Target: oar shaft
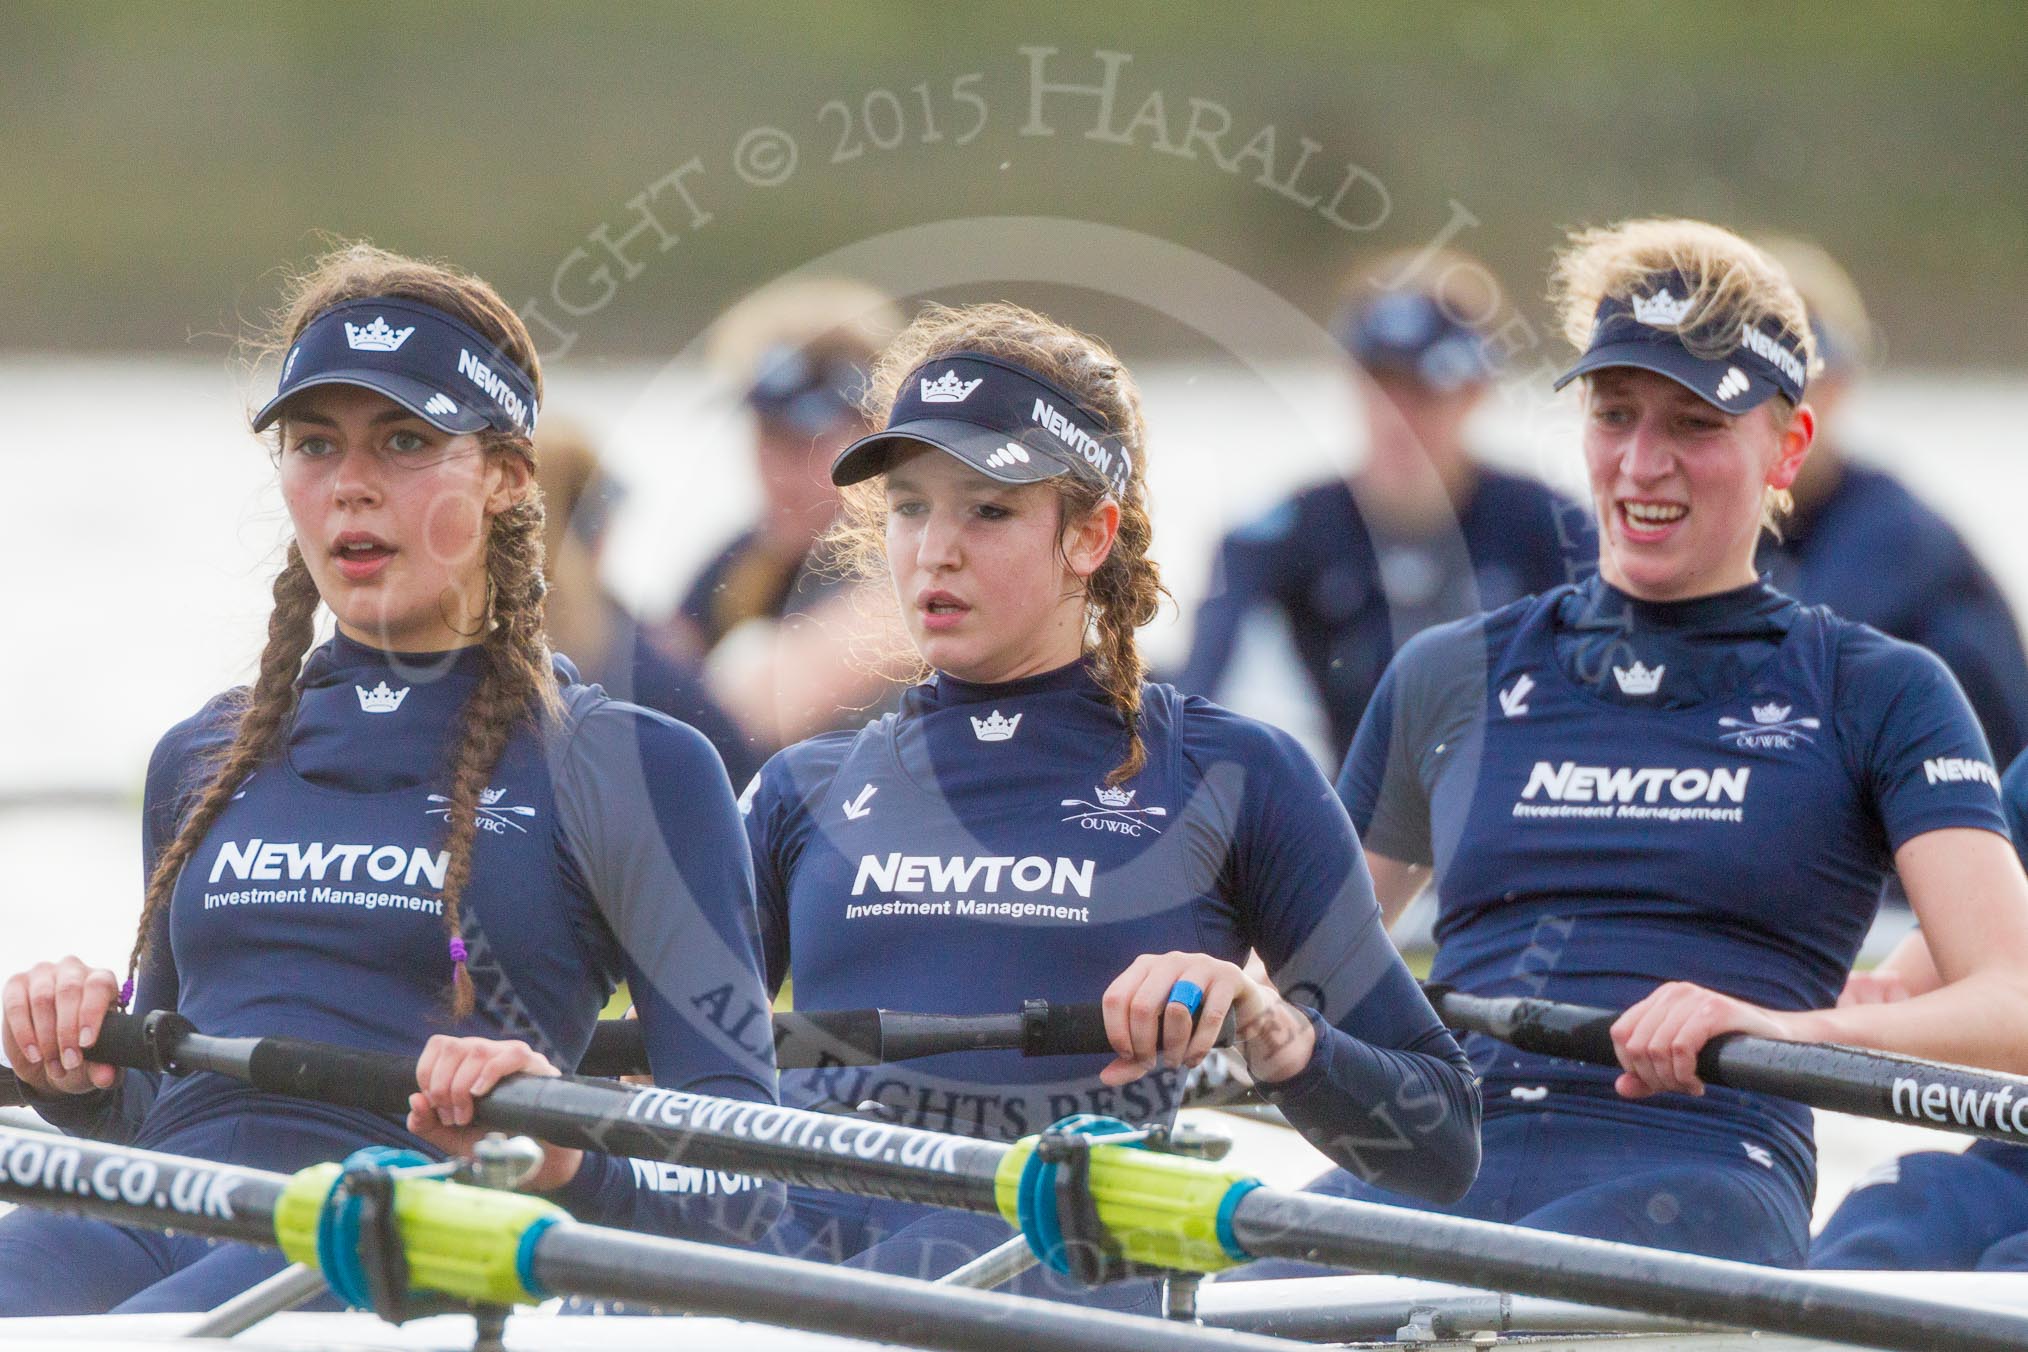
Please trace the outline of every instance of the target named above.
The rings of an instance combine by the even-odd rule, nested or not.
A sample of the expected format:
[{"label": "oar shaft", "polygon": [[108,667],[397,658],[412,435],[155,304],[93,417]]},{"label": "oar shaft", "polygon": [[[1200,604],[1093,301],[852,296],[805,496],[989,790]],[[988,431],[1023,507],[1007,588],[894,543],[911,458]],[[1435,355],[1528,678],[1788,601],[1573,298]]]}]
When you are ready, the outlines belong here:
[{"label": "oar shaft", "polygon": [[[1835,1045],[1787,1042],[1733,1033],[1711,1039],[1698,1058],[1699,1074],[1707,1083],[1783,1097],[1821,1109],[2020,1144],[2028,1142],[2028,1077]],[[1486,1034],[1521,1049],[1606,1066],[1618,1065],[1610,1033],[1617,1012],[1528,997],[1481,997],[1439,989],[1434,992],[1438,1013],[1451,1027]]]},{"label": "oar shaft", "polygon": [[[1262,1187],[1238,1195],[1230,1213],[1232,1236],[1244,1251],[1256,1257],[1287,1257],[1606,1305],[1685,1319],[1844,1341],[1899,1352],[1924,1352],[1942,1345],[1974,1352],[2028,1346],[2028,1319],[1880,1292],[1848,1290],[1799,1274],[1309,1194],[1289,1194]],[[478,1123],[576,1145],[841,1191],[997,1214],[996,1177],[1009,1145],[774,1106],[572,1078],[515,1076],[478,1102]],[[169,1048],[178,1064],[208,1070],[243,1064],[259,1086],[292,1093],[295,1083],[346,1091],[338,1100],[357,1103],[359,1086],[390,1088],[405,1059],[286,1043],[287,1055],[268,1056],[241,1041],[188,1033]]]},{"label": "oar shaft", "polygon": [[[752,1174],[813,1187],[995,1212],[994,1176],[1008,1145],[757,1102],[729,1100],[588,1078],[511,1076],[475,1104],[476,1125],[535,1136],[563,1145],[726,1172]],[[269,1092],[380,1112],[403,1114],[415,1084],[414,1063],[405,1057],[282,1039],[219,1038],[188,1031],[162,1032],[167,1021],[156,1021],[158,1047],[151,1052],[134,1032],[139,1020],[109,1018],[98,1050],[119,1064],[151,1064],[150,1055],[161,1054],[179,1068],[228,1074]]]},{"label": "oar shaft", "polygon": [[1701,1323],[1828,1339],[1895,1352],[1931,1352],[1942,1346],[1961,1352],[2006,1352],[2028,1346],[2028,1318],[1884,1293],[1838,1288],[1802,1273],[1622,1245],[1372,1204],[1260,1188],[1243,1196],[1233,1211],[1233,1233],[1249,1251],[1371,1271],[1395,1271],[1418,1277],[1640,1311]]},{"label": "oar shaft", "polygon": [[0,1127],[0,1199],[119,1222],[187,1232],[214,1238],[274,1244],[273,1219],[286,1177],[261,1171],[39,1132]]},{"label": "oar shaft", "polygon": [[576,1227],[558,1227],[539,1238],[533,1259],[536,1276],[548,1287],[704,1314],[763,1319],[875,1342],[987,1352],[1028,1352],[1040,1346],[1078,1352],[1181,1352],[1197,1348],[1287,1352],[1286,1341],[1214,1330],[946,1285],[879,1277],[854,1270]]},{"label": "oar shaft", "polygon": [[[957,1051],[1022,1049],[1026,1022],[1021,1014],[974,1016],[920,1014],[880,1010],[784,1011],[774,1015],[776,1061],[779,1069],[810,1069],[881,1064]],[[601,1020],[577,1069],[581,1075],[609,1077],[650,1073],[643,1026],[637,1019]],[[1102,1051],[1103,1045],[1081,1050]]]},{"label": "oar shaft", "polygon": [[727,1172],[749,1174],[802,1186],[997,1214],[994,1177],[1010,1148],[1007,1144],[755,1102],[734,1101],[658,1089],[638,1089],[605,1081],[521,1076],[509,1079],[476,1105],[476,1120],[483,1125],[525,1133],[561,1144]]},{"label": "oar shaft", "polygon": [[[1085,1309],[563,1222],[543,1229],[533,1242],[530,1268],[541,1285],[554,1293],[637,1302],[678,1311],[767,1321],[789,1327],[947,1352],[1022,1352],[1041,1345],[1083,1352],[1275,1352],[1288,1346],[1279,1340]],[[115,1221],[276,1247],[275,1214],[289,1177],[145,1151],[0,1128],[0,1198]]]}]

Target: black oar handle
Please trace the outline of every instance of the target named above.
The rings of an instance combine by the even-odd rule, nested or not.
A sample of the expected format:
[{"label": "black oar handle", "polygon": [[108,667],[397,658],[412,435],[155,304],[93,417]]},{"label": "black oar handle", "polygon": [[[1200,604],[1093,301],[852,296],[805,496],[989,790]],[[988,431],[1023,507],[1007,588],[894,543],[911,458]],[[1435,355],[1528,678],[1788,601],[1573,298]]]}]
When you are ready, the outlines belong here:
[{"label": "black oar handle", "polygon": [[[1831,1044],[1797,1043],[1728,1032],[1711,1039],[1699,1053],[1698,1074],[1706,1083],[1782,1097],[1821,1109],[2028,1145],[2028,1077]],[[1618,1012],[1527,997],[1478,997],[1434,985],[1425,987],[1440,1016],[1450,1027],[1487,1034],[1520,1049],[1612,1067],[1619,1064],[1609,1032]]]},{"label": "black oar handle", "polygon": [[[1025,1056],[1110,1054],[1114,1051],[1106,1034],[1103,1006],[1098,1004],[1051,1005],[1041,1001],[1028,1001],[1024,1006],[1024,1037],[1020,1047]],[[1220,1047],[1230,1046],[1236,1038],[1236,1015],[1228,1010],[1214,1044]]]},{"label": "black oar handle", "polygon": [[[966,1050],[1017,1050],[1026,1056],[1110,1054],[1102,1006],[1028,1001],[1016,1015],[955,1016],[876,1010],[821,1011],[775,1015],[779,1063],[784,1070],[874,1064]],[[263,1089],[389,1112],[405,1111],[407,1095],[415,1090],[413,1060],[381,1053],[354,1052],[285,1038],[231,1039],[246,1050],[250,1082]],[[193,1026],[172,1011],[159,1011],[140,1017],[109,1011],[89,1059],[144,1070],[177,1070],[175,1048]],[[602,1020],[576,1073],[600,1077],[650,1072],[640,1024],[635,1020]],[[1228,1012],[1217,1045],[1229,1045],[1234,1035],[1234,1017]],[[25,1101],[11,1078],[1,1088],[13,1090],[13,1103]]]},{"label": "black oar handle", "polygon": [[389,1053],[361,1051],[284,1038],[262,1038],[253,1048],[248,1064],[248,1080],[254,1087],[269,1092],[398,1115],[407,1114],[409,1096],[417,1092],[416,1058]]},{"label": "black oar handle", "polygon": [[[86,1050],[86,1060],[115,1066],[150,1070],[161,1069],[160,1058],[150,1044],[144,1020],[115,1010],[109,1010],[93,1047]],[[33,1106],[28,1091],[11,1068],[0,1068],[0,1107]],[[186,1021],[178,1020],[186,1030],[190,1027]],[[178,1016],[164,1015],[172,1020]]]},{"label": "black oar handle", "polygon": [[1610,1029],[1620,1014],[1610,1010],[1527,997],[1482,997],[1459,992],[1437,983],[1426,983],[1424,988],[1441,1019],[1454,1029],[1484,1033],[1521,1050],[1608,1066],[1619,1064]]},{"label": "black oar handle", "polygon": [[[1058,1004],[1032,999],[1019,1014],[967,1015],[924,1014],[884,1010],[798,1011],[774,1015],[778,1068],[786,1070],[890,1063],[955,1052],[985,1050],[1015,1050],[1026,1056],[1110,1054],[1102,1006],[1095,1004]],[[609,1020],[600,1022],[576,1073],[593,1076],[645,1075],[649,1070],[641,1024],[636,1020]],[[1216,1045],[1229,1045],[1234,1038],[1234,1017],[1228,1012]]]},{"label": "black oar handle", "polygon": [[[778,1013],[774,1015],[777,1066],[783,1070],[879,1064],[883,1057],[883,1010],[848,1010],[813,1013]],[[577,1069],[577,1074],[600,1077],[650,1074],[642,1023],[636,1019],[600,1020]]]},{"label": "black oar handle", "polygon": [[[116,1066],[152,1070],[160,1069],[160,1059],[150,1045],[143,1020],[114,1010],[109,1011],[94,1046],[87,1050],[87,1060]],[[0,1066],[0,1107],[33,1106],[28,1092],[11,1068]],[[179,1021],[186,1031],[189,1027],[186,1021]]]},{"label": "black oar handle", "polygon": [[[189,1021],[172,1011],[158,1010],[141,1017],[111,1010],[106,1015],[94,1046],[86,1051],[90,1061],[153,1072],[209,1069],[231,1074],[264,1091],[393,1114],[406,1114],[408,1095],[417,1091],[416,1058],[392,1053],[364,1051],[286,1038],[225,1038],[201,1036]],[[188,1038],[207,1050],[202,1066],[184,1065],[179,1054]]]}]

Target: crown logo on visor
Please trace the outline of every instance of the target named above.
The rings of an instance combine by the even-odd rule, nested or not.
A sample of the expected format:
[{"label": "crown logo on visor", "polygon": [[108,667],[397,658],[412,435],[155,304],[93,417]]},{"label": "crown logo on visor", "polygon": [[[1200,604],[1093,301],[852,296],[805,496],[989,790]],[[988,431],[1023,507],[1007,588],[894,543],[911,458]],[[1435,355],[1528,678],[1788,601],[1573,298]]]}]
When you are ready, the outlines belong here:
[{"label": "crown logo on visor", "polygon": [[1005,717],[995,708],[986,719],[970,718],[977,740],[984,742],[1003,742],[1012,738],[1024,714],[1018,713],[1011,719]]},{"label": "crown logo on visor", "polygon": [[976,378],[968,382],[960,380],[954,370],[947,370],[936,382],[923,377],[920,381],[920,397],[924,403],[962,403],[983,381],[983,377]]},{"label": "crown logo on visor", "polygon": [[394,713],[410,692],[409,686],[396,691],[392,690],[383,679],[372,691],[360,686],[355,687],[361,710],[367,713],[377,714]]},{"label": "crown logo on visor", "polygon": [[377,317],[370,323],[361,327],[346,321],[344,325],[349,347],[355,350],[390,352],[396,351],[415,331],[414,326],[397,330],[388,325],[383,317]]},{"label": "crown logo on visor", "polygon": [[1647,696],[1656,693],[1666,668],[1659,664],[1651,669],[1647,668],[1637,659],[1631,668],[1621,668],[1616,666],[1612,668],[1615,679],[1622,693],[1629,696]]},{"label": "crown logo on visor", "polygon": [[1136,790],[1095,785],[1098,799],[1102,806],[1112,808],[1127,808],[1136,796]]},{"label": "crown logo on visor", "polygon": [[1650,296],[1632,298],[1633,316],[1641,323],[1658,328],[1676,328],[1689,311],[1691,304],[1689,296],[1677,300],[1666,286]]}]

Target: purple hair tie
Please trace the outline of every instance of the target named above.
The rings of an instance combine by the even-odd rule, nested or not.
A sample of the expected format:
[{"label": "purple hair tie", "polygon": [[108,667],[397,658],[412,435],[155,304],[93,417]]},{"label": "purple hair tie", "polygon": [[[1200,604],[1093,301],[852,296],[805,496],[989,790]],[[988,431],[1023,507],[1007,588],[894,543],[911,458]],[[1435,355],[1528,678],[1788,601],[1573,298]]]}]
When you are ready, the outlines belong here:
[{"label": "purple hair tie", "polygon": [[462,966],[468,961],[468,951],[461,937],[453,937],[449,942],[449,954],[454,964]]},{"label": "purple hair tie", "polygon": [[135,991],[135,981],[130,975],[123,983],[119,991],[119,1005],[123,1010],[129,1007],[134,997]]}]

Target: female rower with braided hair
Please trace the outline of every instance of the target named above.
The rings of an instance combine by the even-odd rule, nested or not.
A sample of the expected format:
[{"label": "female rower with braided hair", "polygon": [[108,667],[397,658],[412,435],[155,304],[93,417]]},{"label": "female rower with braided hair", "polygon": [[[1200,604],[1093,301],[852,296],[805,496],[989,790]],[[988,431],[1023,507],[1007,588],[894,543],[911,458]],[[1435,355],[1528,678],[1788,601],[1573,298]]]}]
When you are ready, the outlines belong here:
[{"label": "female rower with braided hair", "polygon": [[[0,998],[3,1050],[43,1115],[64,1130],[285,1172],[374,1143],[454,1150],[471,1140],[472,1099],[508,1073],[575,1065],[616,982],[630,982],[659,1083],[752,1099],[772,1098],[772,1056],[686,1018],[700,995],[737,1008],[761,1001],[749,867],[729,784],[715,752],[687,726],[606,697],[550,654],[542,628],[543,507],[532,483],[540,368],[526,329],[488,285],[453,269],[355,245],[329,255],[295,283],[278,329],[281,387],[253,421],[275,432],[280,485],[293,529],[255,682],[218,698],[161,740],[150,765],[144,819],[147,895],[125,991],[137,1012],[174,1008],[210,1034],[298,1037],[421,1056],[409,1122],[264,1095],[218,1075],[165,1079],[84,1061],[120,982],[72,957],[10,977]],[[0,1220],[0,1314],[209,1308],[277,1268],[275,1254],[18,1211]],[[606,1222],[729,1240],[765,1227],[779,1204],[772,1189],[634,1167],[627,1161],[551,1148],[530,1185]],[[314,647],[319,607],[334,615],[336,636]]]},{"label": "female rower with braided hair", "polygon": [[[798,1008],[908,1007],[960,1013],[1009,1012],[1028,999],[1103,1003],[1114,1056],[1025,1059],[1004,1051],[955,1054],[900,1066],[784,1072],[783,1101],[797,1106],[862,1108],[914,1126],[1010,1140],[1077,1112],[1165,1122],[1176,1109],[1180,1067],[1201,1061],[1231,1009],[1253,1074],[1324,1150],[1414,1193],[1455,1197],[1475,1172],[1477,1097],[1459,1052],[1385,938],[1350,823],[1306,753],[1282,733],[1146,679],[1136,637],[1164,594],[1150,548],[1145,427],[1133,378],[1103,344],[1024,308],[991,304],[926,310],[879,358],[868,403],[879,431],[845,448],[831,474],[848,492],[838,542],[846,566],[897,600],[925,677],[892,713],[855,732],[828,733],[785,750],[766,765],[745,798],[770,981],[793,977]],[[792,1188],[792,1213],[774,1236],[782,1253],[934,1277],[1006,1237],[1004,1225],[969,1214]],[[1291,1003],[1241,969],[1256,949]],[[1045,1271],[1018,1285],[1064,1293]],[[1110,1299],[1146,1299],[1146,1283]]]}]

